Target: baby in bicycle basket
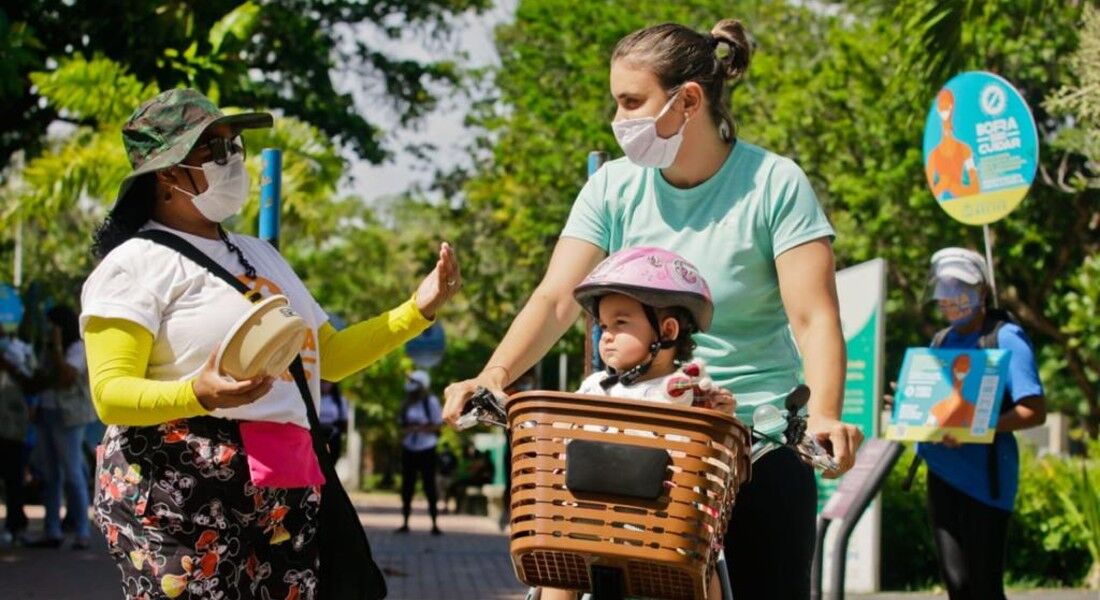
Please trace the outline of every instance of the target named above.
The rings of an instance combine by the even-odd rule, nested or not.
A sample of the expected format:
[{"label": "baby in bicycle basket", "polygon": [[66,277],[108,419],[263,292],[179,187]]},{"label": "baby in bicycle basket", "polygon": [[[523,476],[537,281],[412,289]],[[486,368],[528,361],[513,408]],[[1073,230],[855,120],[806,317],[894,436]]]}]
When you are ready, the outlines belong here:
[{"label": "baby in bicycle basket", "polygon": [[[602,332],[597,350],[606,369],[595,372],[583,381],[577,393],[672,403],[718,409],[732,414],[734,407],[733,395],[716,385],[706,376],[704,363],[692,358],[694,347],[692,333],[706,331],[712,322],[713,305],[708,285],[695,266],[676,253],[653,247],[634,247],[619,251],[601,262],[574,291],[575,298],[599,325]],[[542,600],[574,600],[578,594],[569,590],[542,588],[527,597]],[[719,597],[717,575],[710,582],[710,597]],[[651,432],[636,431],[635,435],[656,435]],[[607,429],[596,425],[585,425],[585,428]]]},{"label": "baby in bicycle basket", "polygon": [[575,298],[599,325],[602,331],[597,350],[606,370],[595,372],[583,381],[577,393],[667,402],[733,411],[733,398],[729,392],[716,387],[706,375],[704,363],[691,357],[694,349],[693,333],[706,331],[712,321],[713,307],[709,287],[695,266],[674,252],[652,247],[633,247],[616,252],[600,263],[574,291]]}]

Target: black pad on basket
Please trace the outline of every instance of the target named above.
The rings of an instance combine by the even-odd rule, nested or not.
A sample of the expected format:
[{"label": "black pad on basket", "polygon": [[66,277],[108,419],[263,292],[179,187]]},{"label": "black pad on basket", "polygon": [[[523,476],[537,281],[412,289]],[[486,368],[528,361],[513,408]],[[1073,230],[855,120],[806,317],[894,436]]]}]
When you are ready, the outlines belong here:
[{"label": "black pad on basket", "polygon": [[654,500],[664,493],[664,484],[668,475],[667,471],[672,459],[665,449],[587,440],[574,440],[566,446],[566,487],[574,493],[581,492],[604,494]]}]

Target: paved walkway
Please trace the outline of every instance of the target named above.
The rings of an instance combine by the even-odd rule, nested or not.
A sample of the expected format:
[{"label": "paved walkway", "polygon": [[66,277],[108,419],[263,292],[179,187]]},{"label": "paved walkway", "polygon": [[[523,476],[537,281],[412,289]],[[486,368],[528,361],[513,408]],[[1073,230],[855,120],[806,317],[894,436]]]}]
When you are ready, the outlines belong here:
[{"label": "paved walkway", "polygon": [[368,507],[364,520],[377,562],[387,575],[387,582],[392,600],[467,599],[510,600],[524,597],[525,588],[515,579],[509,556],[507,537],[500,531],[496,523],[487,518],[462,515],[440,515],[440,526],[445,535],[437,537],[429,535],[430,520],[425,512],[415,510],[409,526],[413,531],[408,534],[392,533],[401,523],[399,500],[394,496],[357,496],[356,504],[365,503]]},{"label": "paved walkway", "polygon": [[[445,533],[439,537],[429,536],[430,520],[423,510],[414,511],[409,535],[392,532],[400,525],[400,502],[394,495],[356,495],[355,499],[372,545],[375,558],[386,574],[391,600],[429,600],[446,598],[450,600],[509,600],[522,598],[524,589],[515,579],[509,559],[507,539],[490,519],[461,515],[441,515],[440,524]],[[121,597],[117,584],[118,571],[106,552],[105,544],[97,537],[92,549],[77,552],[66,547],[56,550],[0,549],[0,600],[116,600]],[[34,505],[26,510],[33,521],[32,531],[41,531],[42,508]]]},{"label": "paved walkway", "polygon": [[[511,569],[506,538],[494,523],[483,517],[443,515],[439,521],[445,535],[438,537],[428,535],[430,520],[420,509],[413,514],[411,534],[397,534],[392,531],[400,524],[399,500],[393,495],[357,495],[355,500],[371,541],[376,559],[386,573],[391,600],[521,600],[524,589],[515,579]],[[116,567],[107,556],[103,542],[99,539],[89,551],[12,549],[0,550],[0,600],[116,600],[121,597],[118,588]],[[1059,590],[1011,593],[1009,598],[1032,600],[1098,600],[1100,594],[1079,590]],[[864,600],[927,600],[946,596],[926,593],[885,593],[849,597]],[[41,507],[32,507],[27,511],[35,522],[31,529],[40,531]]]}]

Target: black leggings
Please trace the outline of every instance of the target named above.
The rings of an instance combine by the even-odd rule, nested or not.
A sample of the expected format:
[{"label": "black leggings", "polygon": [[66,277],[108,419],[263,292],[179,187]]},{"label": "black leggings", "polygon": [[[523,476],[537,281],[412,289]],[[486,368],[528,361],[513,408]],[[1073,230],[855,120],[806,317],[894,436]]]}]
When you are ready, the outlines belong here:
[{"label": "black leggings", "polygon": [[28,521],[24,511],[25,496],[23,479],[25,463],[23,459],[24,445],[21,440],[14,440],[0,439],[0,476],[4,483],[6,506],[6,516],[5,529],[14,536],[19,535],[27,529]]},{"label": "black leggings", "polygon": [[791,449],[784,447],[766,454],[752,468],[752,479],[740,489],[728,526],[724,544],[727,563],[731,578],[733,597],[737,600],[767,598],[777,600],[801,600],[810,598],[810,577],[816,529],[817,488],[812,469],[801,461]]},{"label": "black leggings", "polygon": [[955,489],[929,471],[927,499],[941,576],[951,600],[1001,600],[1005,598],[1003,580],[1007,527],[1011,513],[982,503]]},{"label": "black leggings", "polygon": [[429,513],[434,524],[437,517],[437,497],[436,482],[437,454],[434,448],[415,452],[402,448],[402,487],[401,491],[402,505],[402,513],[406,524],[411,513],[411,505],[418,475],[422,480],[424,492],[429,504]]}]

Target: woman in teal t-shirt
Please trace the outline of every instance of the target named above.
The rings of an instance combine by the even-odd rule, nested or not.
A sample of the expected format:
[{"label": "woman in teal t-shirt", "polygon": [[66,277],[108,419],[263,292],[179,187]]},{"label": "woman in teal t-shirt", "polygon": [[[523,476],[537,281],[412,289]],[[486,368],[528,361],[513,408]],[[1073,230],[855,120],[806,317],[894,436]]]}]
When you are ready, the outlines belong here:
[{"label": "woman in teal t-shirt", "polygon": [[[636,31],[620,41],[612,55],[609,87],[618,107],[612,127],[627,157],[607,164],[581,190],[543,279],[479,376],[448,387],[444,417],[453,422],[477,385],[497,391],[539,361],[580,315],[571,291],[606,254],[630,246],[657,246],[677,252],[699,267],[710,284],[716,307],[712,330],[697,336],[697,356],[706,359],[711,376],[738,398],[738,416],[749,423],[754,406],[780,400],[798,382],[800,370],[811,389],[810,428],[831,449],[840,466],[836,476],[850,468],[862,436],[858,429],[839,422],[846,358],[838,311],[830,227],[804,174],[794,162],[737,139],[728,106],[728,82],[739,79],[748,68],[754,45],[738,20],[722,20],[708,35],[671,23]],[[813,549],[816,488],[811,470],[790,451],[776,451],[759,460],[733,511],[725,545],[737,598],[808,598]]]}]

